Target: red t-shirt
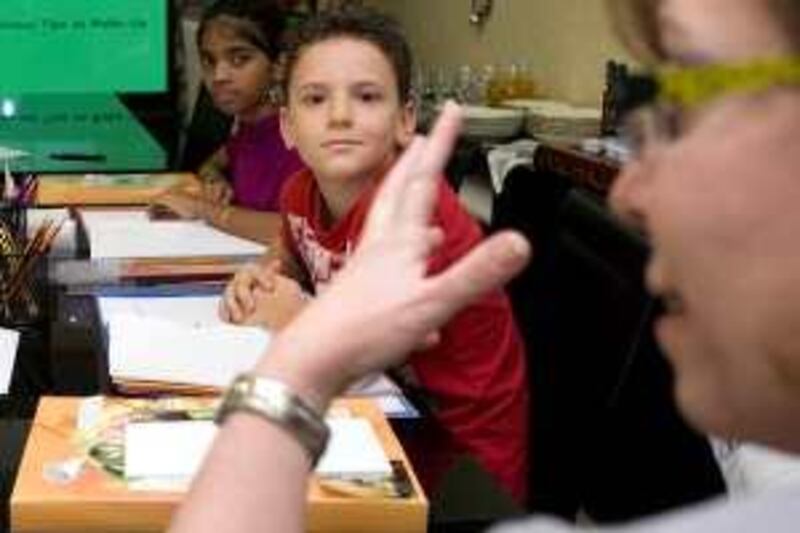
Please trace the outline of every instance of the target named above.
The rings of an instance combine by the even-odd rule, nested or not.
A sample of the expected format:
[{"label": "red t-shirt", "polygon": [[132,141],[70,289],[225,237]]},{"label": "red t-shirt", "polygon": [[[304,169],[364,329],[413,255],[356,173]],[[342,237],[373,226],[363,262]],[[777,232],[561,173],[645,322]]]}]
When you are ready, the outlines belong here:
[{"label": "red t-shirt", "polygon": [[[513,320],[509,301],[502,290],[494,290],[464,309],[442,328],[440,342],[433,348],[414,353],[409,360],[410,369],[421,386],[432,396],[436,415],[457,441],[468,450],[522,503],[526,495],[528,420],[528,395],[523,345]],[[372,184],[364,191],[344,217],[331,227],[325,227],[323,198],[310,171],[304,170],[290,178],[282,192],[283,240],[286,248],[307,271],[310,280],[318,291],[330,281],[333,274],[344,265],[357,243],[379,181]],[[433,221],[444,231],[445,241],[429,262],[429,273],[435,274],[461,258],[482,239],[480,228],[461,206],[456,195],[442,179]]]}]

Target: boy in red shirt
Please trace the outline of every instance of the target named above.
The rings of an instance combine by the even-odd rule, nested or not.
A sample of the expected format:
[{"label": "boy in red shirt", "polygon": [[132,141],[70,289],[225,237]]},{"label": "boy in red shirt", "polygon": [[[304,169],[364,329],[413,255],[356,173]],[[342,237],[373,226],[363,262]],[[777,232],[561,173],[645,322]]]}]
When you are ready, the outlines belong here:
[{"label": "boy in red shirt", "polygon": [[[303,285],[316,292],[321,291],[355,248],[376,188],[413,135],[416,119],[410,92],[411,56],[400,27],[383,15],[363,8],[349,8],[321,15],[306,26],[293,53],[289,56],[285,82],[286,104],[281,113],[282,128],[289,144],[296,146],[308,169],[288,179],[281,198],[282,242],[271,251],[272,262],[265,266],[252,266],[237,275],[227,289],[221,314],[232,322],[256,323],[279,329],[304,306]],[[407,374],[434,399],[435,415],[459,444],[463,446],[521,502],[526,498],[528,423],[528,397],[524,352],[505,293],[494,291],[463,310],[409,359]],[[442,179],[432,224],[441,229],[427,272],[436,273],[466,254],[481,238],[480,228],[459,204],[457,197]]]}]

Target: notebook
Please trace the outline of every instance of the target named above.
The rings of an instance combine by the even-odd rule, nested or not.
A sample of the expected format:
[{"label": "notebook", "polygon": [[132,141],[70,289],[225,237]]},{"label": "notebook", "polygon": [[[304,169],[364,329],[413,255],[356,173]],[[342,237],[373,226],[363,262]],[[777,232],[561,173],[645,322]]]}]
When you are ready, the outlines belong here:
[{"label": "notebook", "polygon": [[[215,295],[189,296],[101,296],[97,298],[101,321],[107,329],[111,379],[127,392],[134,394],[163,390],[186,394],[206,394],[216,392],[238,373],[249,370],[266,351],[269,335],[265,330],[235,326],[222,321],[217,314],[221,296]],[[394,418],[415,418],[420,415],[395,382],[384,374],[377,373],[353,383],[346,392],[346,396],[375,398],[385,415]],[[160,336],[152,342],[164,343],[152,348],[147,336],[155,333]],[[232,338],[237,339],[234,344],[226,344]],[[219,357],[234,351],[236,355]],[[109,327],[113,320],[115,327]]]},{"label": "notebook", "polygon": [[268,348],[270,337],[269,333],[262,329],[221,324],[213,325],[181,323],[177,321],[122,313],[111,316],[108,321],[108,348],[109,370],[112,380],[129,380],[187,384],[222,388],[228,385],[238,373],[251,369]]}]

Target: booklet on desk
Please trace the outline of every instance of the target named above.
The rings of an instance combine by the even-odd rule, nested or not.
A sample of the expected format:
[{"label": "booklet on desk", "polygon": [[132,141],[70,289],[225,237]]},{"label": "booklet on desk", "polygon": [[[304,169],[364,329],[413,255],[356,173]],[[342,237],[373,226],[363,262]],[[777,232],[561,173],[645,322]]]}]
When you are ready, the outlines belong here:
[{"label": "booklet on desk", "polygon": [[[199,296],[103,296],[97,298],[100,319],[107,329],[109,368],[112,380],[128,393],[156,392],[162,389],[177,393],[209,393],[228,385],[234,376],[253,367],[256,361],[265,353],[269,343],[269,333],[262,329],[234,326],[223,322],[218,315],[220,296],[216,295]],[[420,415],[397,385],[384,374],[374,374],[354,383],[347,391],[346,396],[375,398],[385,414],[393,418],[414,418]]]},{"label": "booklet on desk", "polygon": [[[172,296],[98,296],[97,301],[100,318],[104,324],[108,324],[112,317],[123,315],[133,316],[145,319],[148,318],[176,322],[180,324],[199,328],[206,327],[231,326],[219,318],[218,311],[221,299],[219,295],[189,295]],[[147,288],[141,291],[146,292]]]},{"label": "booklet on desk", "polygon": [[259,257],[266,252],[266,247],[262,244],[228,234],[199,221],[191,220],[177,220],[155,221],[150,219],[144,209],[134,210],[80,210],[80,216],[88,236],[91,259],[196,257],[215,257],[234,256]]},{"label": "booklet on desk", "polygon": [[195,325],[157,318],[142,317],[130,314],[115,314],[108,319],[108,347],[109,371],[113,381],[133,380],[223,388],[228,385],[239,372],[252,368],[268,347],[270,336],[265,330],[224,324],[216,325]]}]

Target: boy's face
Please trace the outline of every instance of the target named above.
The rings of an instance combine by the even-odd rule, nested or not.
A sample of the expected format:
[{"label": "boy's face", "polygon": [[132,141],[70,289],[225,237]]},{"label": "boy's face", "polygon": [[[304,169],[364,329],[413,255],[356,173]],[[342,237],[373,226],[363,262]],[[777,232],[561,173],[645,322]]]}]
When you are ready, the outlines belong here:
[{"label": "boy's face", "polygon": [[265,94],[270,83],[271,63],[264,52],[240,37],[232,25],[221,22],[211,22],[202,36],[200,47],[200,56],[204,83],[210,94],[216,107],[226,114],[246,120],[257,118],[260,111],[266,101]]},{"label": "boy's face", "polygon": [[391,64],[378,47],[366,41],[347,37],[335,37],[308,46],[301,54],[292,72],[288,88],[288,104],[281,114],[281,122],[287,143],[295,146],[308,166],[320,181],[358,184],[377,175],[393,161],[399,149],[407,144],[413,135],[415,124],[414,108],[399,97],[396,76]]}]

